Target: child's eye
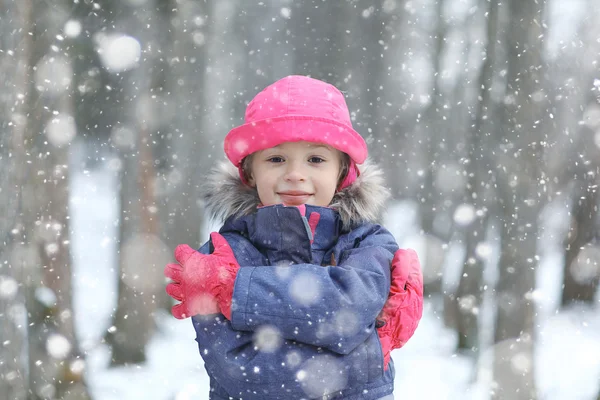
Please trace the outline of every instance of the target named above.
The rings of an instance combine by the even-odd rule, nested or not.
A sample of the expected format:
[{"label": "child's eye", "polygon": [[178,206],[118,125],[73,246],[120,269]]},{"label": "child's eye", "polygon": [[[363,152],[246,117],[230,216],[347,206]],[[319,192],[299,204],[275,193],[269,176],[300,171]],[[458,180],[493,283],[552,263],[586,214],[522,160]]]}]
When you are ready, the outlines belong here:
[{"label": "child's eye", "polygon": [[309,158],[309,162],[312,163],[320,163],[325,162],[325,159],[322,158],[318,156],[313,156]]},{"label": "child's eye", "polygon": [[267,162],[268,161],[274,163],[280,163],[284,161],[282,157],[276,156],[275,156],[268,158]]}]

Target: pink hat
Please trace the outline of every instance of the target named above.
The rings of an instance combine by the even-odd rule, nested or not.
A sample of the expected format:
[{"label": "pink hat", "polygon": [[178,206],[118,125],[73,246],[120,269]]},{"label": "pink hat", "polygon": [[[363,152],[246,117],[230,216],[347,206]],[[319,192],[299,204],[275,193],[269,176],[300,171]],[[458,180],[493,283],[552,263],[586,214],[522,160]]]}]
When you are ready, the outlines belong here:
[{"label": "pink hat", "polygon": [[303,141],[327,144],[349,155],[351,163],[348,175],[338,189],[351,185],[359,174],[356,165],[364,162],[368,153],[365,141],[352,127],[349,112],[343,94],[333,85],[309,77],[292,75],[281,79],[270,85],[254,97],[247,107],[245,115],[245,124],[232,129],[225,138],[224,149],[229,160],[240,169],[240,175],[244,180],[241,168],[242,160],[247,156],[255,152],[276,146],[284,142]]}]

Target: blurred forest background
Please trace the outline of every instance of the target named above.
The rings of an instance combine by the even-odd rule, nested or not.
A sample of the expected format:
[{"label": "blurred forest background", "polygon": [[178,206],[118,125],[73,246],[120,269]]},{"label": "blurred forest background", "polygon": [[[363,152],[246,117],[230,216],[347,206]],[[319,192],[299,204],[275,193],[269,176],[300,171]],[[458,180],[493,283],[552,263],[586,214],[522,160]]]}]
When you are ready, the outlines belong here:
[{"label": "blurred forest background", "polygon": [[[561,304],[584,303],[599,312],[600,247],[598,186],[600,178],[600,5],[597,0],[141,0],[4,0],[0,2],[0,235],[0,397],[8,399],[89,399],[85,381],[85,356],[74,333],[69,210],[69,157],[75,148],[85,152],[81,170],[106,162],[119,175],[118,264],[118,302],[105,341],[112,347],[112,365],[144,363],[146,346],[155,331],[154,312],[170,307],[162,271],[177,243],[200,244],[203,212],[197,193],[203,175],[222,155],[222,140],[229,129],[242,123],[245,105],[260,89],[286,75],[299,73],[328,81],[346,93],[355,128],[368,140],[371,156],[383,166],[395,200],[416,203],[426,252],[422,255],[427,297],[437,305],[446,325],[457,331],[457,350],[478,362],[482,350],[494,345],[491,399],[536,399],[533,356],[536,344],[536,271],[545,233],[540,222],[553,206],[567,211],[570,220],[562,231],[564,267]],[[446,269],[447,248],[458,243],[464,251],[459,271]],[[482,331],[481,303],[487,298],[493,302],[493,332]],[[565,4],[578,4],[579,13],[566,12]],[[483,273],[491,264],[496,272],[490,280]]]}]

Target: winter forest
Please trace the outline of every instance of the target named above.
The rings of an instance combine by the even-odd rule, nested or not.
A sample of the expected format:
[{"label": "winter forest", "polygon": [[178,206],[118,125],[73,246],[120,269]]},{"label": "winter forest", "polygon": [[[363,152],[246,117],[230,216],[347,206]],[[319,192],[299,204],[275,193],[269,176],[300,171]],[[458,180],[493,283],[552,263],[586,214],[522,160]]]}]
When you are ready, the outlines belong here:
[{"label": "winter forest", "polygon": [[383,222],[402,246],[417,249],[425,279],[425,313],[416,334],[403,349],[395,350],[395,399],[548,399],[600,400],[600,227],[598,186],[600,175],[600,3],[595,0],[55,0],[0,0],[0,273],[0,399],[207,399],[209,386],[190,321],[172,318],[162,270],[180,242],[196,248],[206,241],[211,227],[198,200],[198,188],[205,172],[223,155],[223,138],[231,128],[242,123],[247,102],[264,87],[287,74],[308,75],[332,83],[345,93],[355,129],[368,141],[370,156],[386,170],[386,182],[393,195]]}]

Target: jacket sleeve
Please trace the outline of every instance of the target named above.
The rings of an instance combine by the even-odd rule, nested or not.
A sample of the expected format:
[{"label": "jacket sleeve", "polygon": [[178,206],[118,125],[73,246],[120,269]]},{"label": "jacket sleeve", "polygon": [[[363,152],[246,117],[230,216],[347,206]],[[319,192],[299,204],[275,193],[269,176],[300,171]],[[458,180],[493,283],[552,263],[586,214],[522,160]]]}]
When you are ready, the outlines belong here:
[{"label": "jacket sleeve", "polygon": [[359,234],[351,234],[339,238],[347,242],[341,246],[347,250],[341,252],[337,266],[323,266],[312,264],[297,264],[289,267],[273,266],[249,266],[240,268],[236,280],[233,298],[231,326],[240,331],[253,331],[264,326],[274,326],[282,338],[321,347],[339,354],[349,354],[374,333],[376,318],[387,298],[390,286],[390,266],[394,253],[398,248],[394,238],[387,230],[377,224]]}]

